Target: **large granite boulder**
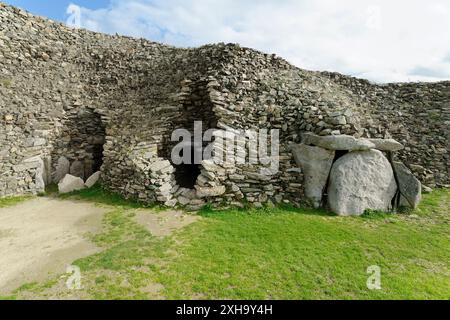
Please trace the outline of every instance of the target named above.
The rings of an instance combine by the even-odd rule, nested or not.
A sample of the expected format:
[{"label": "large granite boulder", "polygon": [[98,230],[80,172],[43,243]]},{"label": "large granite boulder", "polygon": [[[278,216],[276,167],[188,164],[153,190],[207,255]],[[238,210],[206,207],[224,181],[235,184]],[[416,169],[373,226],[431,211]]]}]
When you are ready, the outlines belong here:
[{"label": "large granite boulder", "polygon": [[70,167],[70,163],[68,159],[62,156],[57,160],[56,170],[54,173],[53,182],[55,183],[59,183],[68,173],[69,175]]},{"label": "large granite boulder", "polygon": [[421,183],[413,174],[403,163],[399,162],[394,162],[393,166],[395,171],[398,182],[401,195],[400,202],[400,206],[406,207],[410,207],[416,209],[420,202],[422,198],[422,187]]},{"label": "large granite boulder", "polygon": [[80,178],[68,174],[59,182],[58,187],[59,193],[63,194],[84,189],[85,187],[84,181]]},{"label": "large granite boulder", "polygon": [[337,214],[346,216],[351,215],[361,215],[368,209],[386,211],[392,210],[392,202],[397,190],[397,186],[391,164],[386,158],[381,151],[375,150],[370,151],[352,152],[337,160],[331,171],[330,180],[328,191],[328,204],[331,210]]},{"label": "large granite boulder", "polygon": [[335,155],[334,151],[324,149],[319,147],[309,146],[302,144],[296,145],[291,145],[291,149],[298,166],[302,168],[304,175],[305,193],[306,197],[310,200],[315,208],[319,208],[322,203],[323,193],[326,186]]},{"label": "large granite boulder", "polygon": [[317,146],[326,149],[330,150],[343,151],[364,151],[372,149],[375,149],[376,145],[368,140],[366,139],[358,139],[352,136],[345,135],[331,136],[318,136],[310,133],[306,133],[302,135],[302,139],[303,144]]}]

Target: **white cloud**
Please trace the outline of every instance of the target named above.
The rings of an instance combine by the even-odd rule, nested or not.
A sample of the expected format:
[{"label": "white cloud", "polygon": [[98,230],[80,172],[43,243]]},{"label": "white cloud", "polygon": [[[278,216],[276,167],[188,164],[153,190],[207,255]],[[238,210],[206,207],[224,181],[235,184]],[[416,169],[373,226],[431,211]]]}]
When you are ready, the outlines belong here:
[{"label": "white cloud", "polygon": [[112,0],[109,7],[97,10],[81,9],[81,26],[96,31],[141,37],[178,46],[194,46],[218,42],[232,42],[282,56],[299,67],[308,69],[335,71],[382,82],[397,81],[432,81],[450,79],[450,5],[448,0],[349,0],[343,1],[327,0],[123,0]]}]

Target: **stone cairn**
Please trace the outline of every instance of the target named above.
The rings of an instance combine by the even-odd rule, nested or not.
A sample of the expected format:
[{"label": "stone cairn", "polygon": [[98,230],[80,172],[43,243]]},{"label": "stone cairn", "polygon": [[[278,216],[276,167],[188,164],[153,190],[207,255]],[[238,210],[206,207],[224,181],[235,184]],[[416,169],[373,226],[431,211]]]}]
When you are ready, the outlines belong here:
[{"label": "stone cairn", "polygon": [[[427,187],[446,187],[450,185],[450,81],[436,83],[378,84],[340,74],[302,70],[278,56],[231,44],[220,43],[189,49],[172,47],[142,39],[108,35],[73,28],[35,16],[20,9],[0,3],[0,197],[43,193],[48,184],[59,183],[62,192],[84,188],[99,179],[103,187],[124,197],[147,203],[158,203],[170,206],[180,205],[195,210],[206,204],[242,206],[246,203],[259,207],[280,204],[326,206],[339,213],[358,214],[364,209],[392,209],[403,203],[415,207],[418,201],[417,182],[410,171]],[[218,165],[206,159],[197,167],[199,174],[193,187],[182,187],[178,177],[188,169],[172,165],[170,156],[172,131],[182,128],[192,130],[193,121],[203,121],[205,130],[214,129],[240,133],[244,130],[280,130],[279,172],[270,175],[260,174],[266,167],[261,164]],[[355,201],[365,195],[356,192],[377,193],[377,199],[358,204],[350,203],[334,204],[334,199],[348,197],[347,201]],[[251,139],[237,136],[239,146],[247,148]],[[292,147],[300,144],[304,150],[296,153]],[[397,193],[396,200],[391,202],[391,193]],[[400,148],[390,137],[405,146]],[[353,171],[352,167],[359,167],[360,174]],[[317,157],[316,161],[308,162],[309,157]],[[377,182],[378,189],[368,182]]]}]

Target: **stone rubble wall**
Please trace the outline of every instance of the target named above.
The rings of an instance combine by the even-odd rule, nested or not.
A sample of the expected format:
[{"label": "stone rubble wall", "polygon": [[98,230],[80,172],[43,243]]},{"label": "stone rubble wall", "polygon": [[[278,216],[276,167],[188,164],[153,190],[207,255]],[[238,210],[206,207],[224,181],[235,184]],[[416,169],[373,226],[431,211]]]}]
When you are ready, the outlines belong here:
[{"label": "stone rubble wall", "polygon": [[[43,192],[42,178],[47,184],[54,175],[59,158],[65,156],[72,166],[84,168],[84,179],[89,175],[94,156],[93,148],[103,142],[102,182],[105,187],[128,198],[137,198],[145,202],[160,202],[169,205],[181,204],[198,207],[208,202],[241,205],[245,200],[256,205],[287,202],[297,205],[304,203],[303,171],[296,164],[290,148],[291,143],[300,143],[303,131],[323,135],[345,134],[360,137],[393,137],[408,147],[398,156],[428,184],[449,184],[448,146],[449,82],[431,84],[377,85],[341,75],[306,71],[296,68],[281,58],[232,44],[219,44],[186,49],[167,46],[142,39],[105,35],[82,30],[75,30],[0,3],[0,197]],[[204,129],[209,126],[224,130],[280,129],[280,171],[270,177],[261,174],[262,165],[216,165],[204,160],[195,190],[184,190],[177,185],[173,167],[168,158],[171,132],[188,121],[214,118]],[[248,138],[240,137],[242,145],[249,146]]]}]

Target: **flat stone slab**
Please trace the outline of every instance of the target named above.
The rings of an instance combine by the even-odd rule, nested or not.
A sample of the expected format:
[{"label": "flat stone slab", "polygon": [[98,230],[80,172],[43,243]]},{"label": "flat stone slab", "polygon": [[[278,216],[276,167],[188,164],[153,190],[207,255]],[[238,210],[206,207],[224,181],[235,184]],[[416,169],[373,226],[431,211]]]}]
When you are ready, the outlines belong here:
[{"label": "flat stone slab", "polygon": [[57,163],[56,170],[54,173],[53,183],[59,183],[68,173],[69,175],[70,167],[70,163],[68,159],[62,156],[58,159]]},{"label": "flat stone slab", "polygon": [[92,175],[86,180],[85,185],[87,188],[91,188],[92,187],[99,181],[101,174],[100,170]]},{"label": "flat stone slab", "polygon": [[36,186],[37,189],[42,191],[43,193],[45,190],[46,182],[48,175],[44,161],[40,156],[36,156],[25,160],[24,163],[34,163],[36,166],[35,178],[34,178]]},{"label": "flat stone slab", "polygon": [[318,136],[310,133],[306,133],[302,135],[303,140],[303,144],[317,146],[325,149],[337,151],[365,151],[376,148],[375,144],[366,139],[358,139],[352,136],[345,135],[333,136]]},{"label": "flat stone slab", "polygon": [[214,197],[219,196],[225,194],[226,190],[226,188],[225,186],[213,187],[205,187],[195,186],[195,188],[197,192],[197,197],[199,198],[203,198]]},{"label": "flat stone slab", "polygon": [[369,139],[367,140],[376,145],[375,149],[382,151],[388,151],[392,152],[399,151],[404,149],[404,146],[400,143],[393,139]]},{"label": "flat stone slab", "polygon": [[402,197],[401,196],[400,206],[410,207],[416,209],[420,203],[422,198],[422,187],[421,183],[407,167],[401,162],[394,162],[394,170],[396,174],[398,181],[399,185],[399,189]]},{"label": "flat stone slab", "polygon": [[359,139],[352,136],[345,135],[327,136],[320,136],[310,133],[306,133],[302,135],[304,145],[305,144],[321,147],[329,150],[342,151],[366,151],[372,149],[383,151],[395,152],[404,149],[404,146],[400,143],[393,139],[369,139],[361,138]]}]

